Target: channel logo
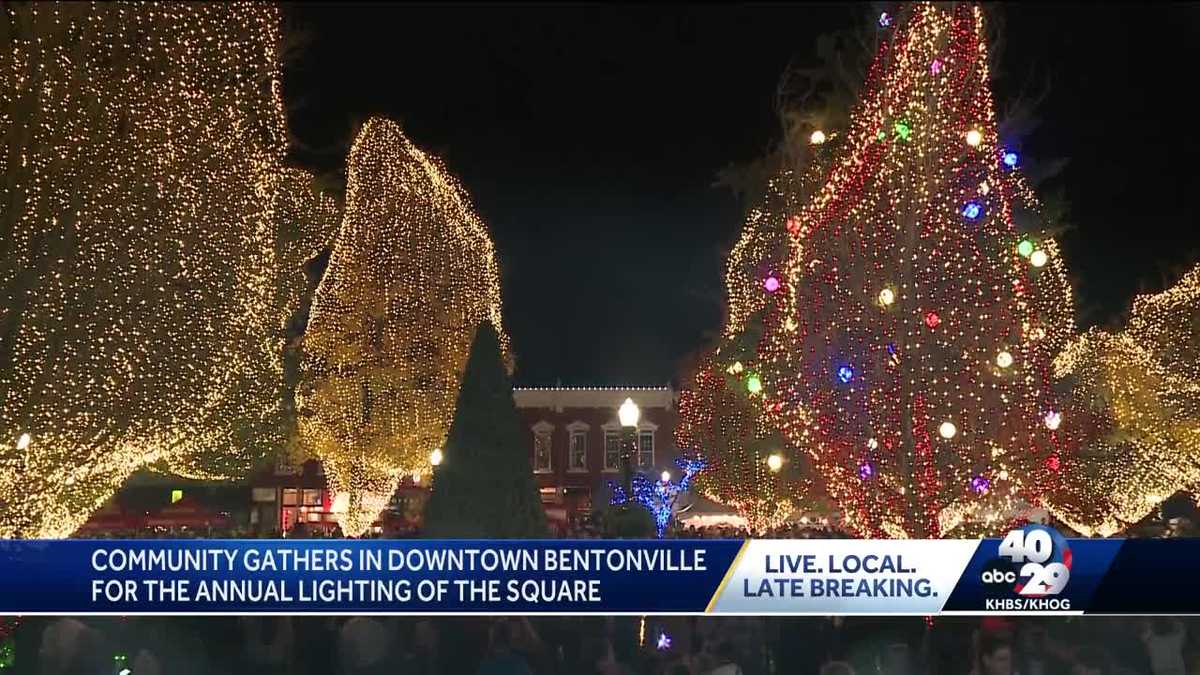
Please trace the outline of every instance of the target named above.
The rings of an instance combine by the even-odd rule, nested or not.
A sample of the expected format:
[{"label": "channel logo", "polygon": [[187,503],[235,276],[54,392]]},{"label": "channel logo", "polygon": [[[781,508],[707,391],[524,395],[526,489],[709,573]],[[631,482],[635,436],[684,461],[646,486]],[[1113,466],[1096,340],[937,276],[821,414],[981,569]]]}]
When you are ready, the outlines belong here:
[{"label": "channel logo", "polygon": [[1040,525],[1027,525],[1022,528],[1009,531],[998,546],[997,557],[986,564],[981,572],[980,580],[989,595],[1010,597],[1014,594],[1026,598],[1043,598],[1061,594],[1069,581],[1072,562],[1072,553],[1064,537],[1052,528]]}]

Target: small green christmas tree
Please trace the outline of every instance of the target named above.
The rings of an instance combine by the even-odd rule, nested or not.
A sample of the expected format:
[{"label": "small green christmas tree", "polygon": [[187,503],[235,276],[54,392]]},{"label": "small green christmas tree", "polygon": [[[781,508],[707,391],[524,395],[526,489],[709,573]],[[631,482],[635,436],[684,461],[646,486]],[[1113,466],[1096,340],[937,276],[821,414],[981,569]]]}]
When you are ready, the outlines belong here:
[{"label": "small green christmas tree", "polygon": [[533,478],[528,451],[522,440],[518,415],[512,396],[512,385],[502,361],[500,343],[494,327],[485,321],[478,329],[468,360],[442,463],[435,471],[431,496],[425,513],[425,532],[431,538],[511,538],[544,537],[547,532],[545,516]]}]

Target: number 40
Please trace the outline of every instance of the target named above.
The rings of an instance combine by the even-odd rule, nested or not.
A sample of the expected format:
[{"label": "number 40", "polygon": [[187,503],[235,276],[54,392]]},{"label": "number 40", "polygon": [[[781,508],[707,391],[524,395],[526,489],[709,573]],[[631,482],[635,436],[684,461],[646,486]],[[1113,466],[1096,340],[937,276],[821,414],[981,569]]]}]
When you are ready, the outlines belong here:
[{"label": "number 40", "polygon": [[1030,562],[1041,563],[1049,559],[1052,555],[1053,543],[1048,531],[1038,529],[1027,532],[1023,530],[1011,530],[1002,541],[999,547],[999,555],[1008,558],[1014,563]]}]

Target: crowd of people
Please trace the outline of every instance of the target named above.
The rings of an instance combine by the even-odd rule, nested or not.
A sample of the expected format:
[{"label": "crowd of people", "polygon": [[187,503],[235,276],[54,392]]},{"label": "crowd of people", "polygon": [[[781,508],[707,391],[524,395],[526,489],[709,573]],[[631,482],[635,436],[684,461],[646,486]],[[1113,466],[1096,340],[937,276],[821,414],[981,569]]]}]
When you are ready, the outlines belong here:
[{"label": "crowd of people", "polygon": [[1006,618],[631,617],[418,617],[165,617],[26,619],[18,629],[17,672],[59,675],[245,675],[809,675],[1183,675],[1200,671],[1200,625],[1173,618]]}]

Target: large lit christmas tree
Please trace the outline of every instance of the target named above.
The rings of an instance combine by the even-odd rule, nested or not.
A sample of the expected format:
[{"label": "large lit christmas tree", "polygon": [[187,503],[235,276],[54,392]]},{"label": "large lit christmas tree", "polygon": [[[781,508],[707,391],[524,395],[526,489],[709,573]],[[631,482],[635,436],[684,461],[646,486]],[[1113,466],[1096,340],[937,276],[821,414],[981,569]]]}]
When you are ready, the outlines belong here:
[{"label": "large lit christmas tree", "polygon": [[416,148],[393,121],[373,118],[364,125],[350,150],[345,214],[327,270],[318,287],[304,340],[306,392],[301,403],[300,430],[305,446],[325,467],[343,531],[356,536],[368,528],[393,494],[402,476],[428,474],[432,452],[441,449],[454,413],[464,366],[478,325],[485,320],[495,327],[506,354],[508,344],[501,327],[499,275],[493,245],[484,226],[472,209],[465,192],[437,160]]},{"label": "large lit christmas tree", "polygon": [[1053,319],[1071,312],[1051,240],[1026,238],[1014,222],[1014,204],[1026,200],[1014,175],[1020,158],[998,136],[990,88],[982,11],[977,5],[920,3],[879,18],[886,33],[834,162],[820,190],[793,215],[789,250],[767,292],[782,295],[766,319],[767,330],[755,362],[743,364],[757,382],[759,402],[786,439],[807,452],[850,527],[867,536],[938,537],[957,530],[996,528],[1020,502],[1036,502],[1057,481],[1066,458],[1058,430],[1062,417],[1050,382],[1053,345],[1062,329]]},{"label": "large lit christmas tree", "polygon": [[[260,449],[243,441],[241,430],[276,427],[282,377],[280,330],[294,303],[277,295],[275,281],[294,250],[279,243],[275,206],[286,142],[280,84],[278,8],[254,3],[141,5],[117,4],[16,4],[0,8],[0,117],[2,194],[0,256],[0,536],[63,536],[75,529],[138,467],[151,463],[195,474],[225,474],[224,468],[188,461],[195,453],[212,452],[227,457]],[[248,463],[236,458],[225,467],[238,470]]]}]

